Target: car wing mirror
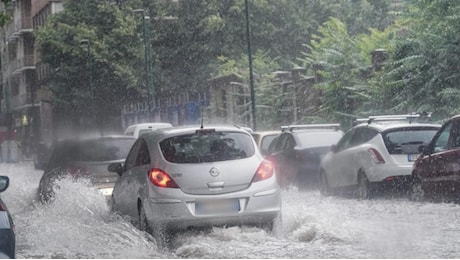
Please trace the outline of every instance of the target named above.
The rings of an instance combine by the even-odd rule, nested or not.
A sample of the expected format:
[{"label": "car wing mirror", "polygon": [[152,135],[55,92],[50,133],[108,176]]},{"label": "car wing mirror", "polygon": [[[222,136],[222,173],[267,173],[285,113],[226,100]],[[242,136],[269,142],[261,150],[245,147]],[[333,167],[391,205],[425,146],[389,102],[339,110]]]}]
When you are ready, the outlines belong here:
[{"label": "car wing mirror", "polygon": [[8,188],[9,184],[9,177],[5,176],[0,176],[0,192],[2,192],[6,190]]},{"label": "car wing mirror", "polygon": [[335,144],[333,144],[330,149],[331,149],[332,152],[335,153],[337,152],[337,145]]},{"label": "car wing mirror", "polygon": [[418,152],[424,155],[425,155],[429,154],[429,150],[427,145],[420,145],[418,148]]},{"label": "car wing mirror", "polygon": [[107,170],[110,172],[114,172],[121,176],[123,171],[123,164],[121,163],[111,163],[110,165],[109,163]]}]

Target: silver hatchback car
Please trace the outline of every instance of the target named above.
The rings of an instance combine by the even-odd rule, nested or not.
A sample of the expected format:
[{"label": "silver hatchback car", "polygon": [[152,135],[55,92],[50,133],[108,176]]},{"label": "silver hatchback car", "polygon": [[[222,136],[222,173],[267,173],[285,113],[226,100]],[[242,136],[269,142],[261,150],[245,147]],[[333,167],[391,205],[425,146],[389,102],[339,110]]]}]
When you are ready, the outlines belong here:
[{"label": "silver hatchback car", "polygon": [[109,165],[109,171],[117,172],[120,176],[115,185],[112,196],[112,209],[123,215],[127,215],[139,229],[156,235],[197,227],[243,225],[258,226],[271,230],[275,222],[280,217],[281,205],[280,188],[276,178],[273,164],[263,158],[253,138],[246,130],[234,126],[196,127],[187,126],[157,130],[143,135],[135,142],[124,164],[116,163]]}]

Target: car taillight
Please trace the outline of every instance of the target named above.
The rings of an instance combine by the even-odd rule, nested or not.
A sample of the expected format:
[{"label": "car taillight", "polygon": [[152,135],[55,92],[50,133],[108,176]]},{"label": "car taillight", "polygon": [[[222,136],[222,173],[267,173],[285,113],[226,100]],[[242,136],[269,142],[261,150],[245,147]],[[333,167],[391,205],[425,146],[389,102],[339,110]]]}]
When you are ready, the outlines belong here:
[{"label": "car taillight", "polygon": [[165,172],[159,169],[155,168],[154,168],[149,171],[148,176],[149,180],[155,185],[159,187],[168,188],[179,188],[179,187],[171,177]]},{"label": "car taillight", "polygon": [[264,160],[259,166],[252,181],[253,182],[255,182],[265,180],[273,176],[274,170],[274,166],[272,162],[267,160]]},{"label": "car taillight", "polygon": [[384,160],[382,155],[375,149],[373,148],[369,148],[368,151],[371,155],[371,156],[373,159],[375,163],[380,164],[384,164],[385,162],[385,160]]}]

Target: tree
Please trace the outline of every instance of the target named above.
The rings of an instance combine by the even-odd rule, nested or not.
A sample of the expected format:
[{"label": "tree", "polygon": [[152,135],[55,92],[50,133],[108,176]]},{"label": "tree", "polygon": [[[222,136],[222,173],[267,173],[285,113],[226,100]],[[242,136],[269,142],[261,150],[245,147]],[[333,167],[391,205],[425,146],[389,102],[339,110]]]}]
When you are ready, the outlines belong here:
[{"label": "tree", "polygon": [[458,105],[460,101],[460,91],[458,87],[460,82],[459,64],[460,60],[460,49],[459,45],[460,39],[460,0],[446,1],[438,0],[434,1],[416,1],[408,14],[401,19],[395,51],[392,56],[392,66],[385,76],[389,86],[393,89],[395,100],[400,103],[396,106],[398,110],[422,110],[434,112],[435,117],[442,118],[460,112]]},{"label": "tree", "polygon": [[[140,82],[143,71],[142,41],[139,33],[138,24],[133,11],[130,16],[123,13],[116,7],[108,3],[89,0],[66,0],[64,11],[51,17],[49,23],[37,32],[37,39],[40,44],[43,61],[51,65],[54,71],[50,87],[52,94],[52,103],[55,111],[69,118],[79,118],[84,115],[90,115],[93,103],[99,120],[113,116],[119,117],[122,105],[130,99],[138,97],[137,93],[145,93],[145,89]],[[80,45],[83,39],[89,40],[89,45]],[[89,86],[90,82],[94,89],[92,97]],[[87,81],[90,77],[89,72],[92,76],[92,82]],[[87,67],[91,63],[91,72]]]},{"label": "tree", "polygon": [[304,57],[299,59],[310,72],[317,75],[321,80],[314,87],[322,93],[320,109],[317,113],[322,117],[348,125],[360,110],[366,100],[371,99],[368,92],[369,87],[366,81],[366,73],[369,65],[364,58],[360,56],[360,51],[357,39],[348,35],[347,26],[338,19],[332,18],[319,28],[319,35],[313,35],[310,45],[306,45],[310,52],[304,52]]},{"label": "tree", "polygon": [[[2,27],[6,25],[10,18],[6,12],[5,11],[1,11],[3,12],[0,12],[0,27]],[[1,1],[5,7],[9,6],[11,2],[11,0],[1,0]]]}]

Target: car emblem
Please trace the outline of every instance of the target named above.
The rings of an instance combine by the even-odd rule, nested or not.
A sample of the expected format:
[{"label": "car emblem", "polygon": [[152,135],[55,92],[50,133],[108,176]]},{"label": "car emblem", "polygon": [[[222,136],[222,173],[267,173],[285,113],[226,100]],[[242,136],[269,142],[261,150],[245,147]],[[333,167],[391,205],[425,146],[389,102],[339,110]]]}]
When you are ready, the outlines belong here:
[{"label": "car emblem", "polygon": [[218,169],[214,167],[212,167],[209,172],[211,176],[216,177],[220,174],[220,173]]}]

